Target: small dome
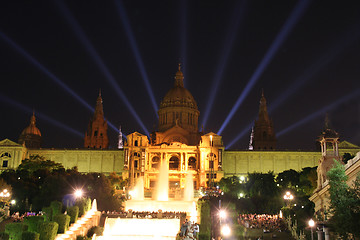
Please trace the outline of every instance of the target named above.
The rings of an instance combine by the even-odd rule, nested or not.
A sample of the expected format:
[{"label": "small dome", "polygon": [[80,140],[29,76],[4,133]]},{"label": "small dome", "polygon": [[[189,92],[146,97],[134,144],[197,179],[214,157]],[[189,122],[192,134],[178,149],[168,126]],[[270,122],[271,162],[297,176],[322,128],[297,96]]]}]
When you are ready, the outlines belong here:
[{"label": "small dome", "polygon": [[21,134],[22,135],[28,135],[30,134],[37,135],[41,136],[41,133],[39,129],[37,128],[35,122],[36,124],[36,119],[34,114],[33,114],[30,119],[30,125],[23,130]]}]

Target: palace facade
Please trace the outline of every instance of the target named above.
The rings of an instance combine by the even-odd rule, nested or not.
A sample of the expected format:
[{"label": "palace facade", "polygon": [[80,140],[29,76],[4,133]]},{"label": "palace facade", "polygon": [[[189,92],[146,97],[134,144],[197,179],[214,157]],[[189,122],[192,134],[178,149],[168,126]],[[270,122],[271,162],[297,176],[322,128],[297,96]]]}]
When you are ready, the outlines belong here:
[{"label": "palace facade", "polygon": [[[22,160],[32,155],[39,155],[56,162],[60,163],[66,168],[77,167],[80,172],[98,172],[106,174],[115,172],[129,179],[130,187],[134,186],[138,177],[143,177],[146,190],[151,190],[154,186],[161,164],[167,164],[169,171],[170,188],[175,193],[184,186],[187,173],[192,172],[195,189],[212,186],[223,177],[236,176],[245,176],[249,173],[256,172],[266,173],[270,171],[277,173],[291,169],[299,171],[303,168],[317,166],[322,153],[318,152],[298,151],[282,151],[276,150],[276,138],[272,121],[268,115],[265,96],[263,92],[260,99],[259,115],[255,122],[252,137],[251,151],[226,151],[221,137],[213,132],[205,133],[198,131],[198,120],[200,113],[195,100],[191,93],[184,87],[183,78],[180,66],[175,76],[174,86],[169,90],[161,101],[158,113],[159,119],[157,130],[149,136],[136,132],[128,135],[123,149],[108,149],[107,122],[104,117],[102,97],[100,92],[97,100],[94,115],[90,121],[84,139],[84,148],[76,149],[41,149],[41,132],[36,126],[35,113],[31,117],[29,126],[23,130],[17,143],[8,139],[0,140],[0,169],[16,168]],[[350,153],[354,155],[360,150],[358,146],[345,141],[338,144],[338,154]]]}]

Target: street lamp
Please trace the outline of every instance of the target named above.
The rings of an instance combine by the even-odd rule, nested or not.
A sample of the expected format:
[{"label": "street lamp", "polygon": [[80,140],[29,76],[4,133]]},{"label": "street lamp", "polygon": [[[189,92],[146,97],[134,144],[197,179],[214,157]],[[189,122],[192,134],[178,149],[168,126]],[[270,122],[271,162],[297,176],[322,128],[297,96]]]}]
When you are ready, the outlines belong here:
[{"label": "street lamp", "polygon": [[226,237],[230,235],[231,234],[231,230],[229,226],[228,225],[224,225],[223,227],[222,225],[221,231],[221,235]]},{"label": "street lamp", "polygon": [[295,199],[294,198],[294,197],[288,190],[284,196],[283,195],[284,200],[287,200],[288,202],[288,206],[290,206],[291,200]]},{"label": "street lamp", "polygon": [[76,198],[81,198],[83,194],[83,193],[82,189],[79,189],[75,190],[74,194]]},{"label": "street lamp", "polygon": [[212,151],[213,143],[213,137],[214,136],[210,135],[210,160],[209,164],[210,170],[210,187],[212,192],[213,185],[214,183],[213,184],[214,166],[214,160]]},{"label": "street lamp", "polygon": [[313,240],[313,228],[315,225],[315,223],[313,219],[310,219],[308,222],[308,224],[311,229],[311,240]]}]

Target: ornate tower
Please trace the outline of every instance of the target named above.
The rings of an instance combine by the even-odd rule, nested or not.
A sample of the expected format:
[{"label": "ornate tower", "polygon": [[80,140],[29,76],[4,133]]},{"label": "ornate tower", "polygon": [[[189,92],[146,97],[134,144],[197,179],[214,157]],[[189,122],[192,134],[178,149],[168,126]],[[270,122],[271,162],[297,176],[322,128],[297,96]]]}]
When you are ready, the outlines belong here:
[{"label": "ornate tower", "polygon": [[87,131],[86,130],[84,141],[84,147],[89,148],[104,149],[108,148],[108,140],[107,131],[108,127],[107,122],[104,118],[103,106],[102,101],[101,93],[100,91],[97,100],[94,115],[90,120]]},{"label": "ornate tower", "polygon": [[335,130],[331,129],[329,122],[328,116],[326,116],[324,129],[319,137],[318,141],[320,142],[322,155],[319,161],[319,164],[317,170],[318,180],[317,185],[318,189],[321,189],[323,184],[326,182],[326,173],[330,170],[334,163],[334,160],[340,161],[340,159],[338,147],[339,141],[339,135]]},{"label": "ornate tower", "polygon": [[264,92],[262,90],[262,95],[260,100],[260,104],[258,118],[255,122],[254,126],[253,139],[253,149],[256,150],[272,150],[276,149],[276,142],[277,142],[273,126],[273,122],[272,121],[269,117],[267,110],[266,100],[264,96]]},{"label": "ornate tower", "polygon": [[19,138],[18,142],[21,144],[25,144],[26,147],[31,148],[40,148],[41,144],[41,140],[42,138],[40,130],[36,127],[36,120],[34,112],[30,119],[30,125],[23,130]]}]

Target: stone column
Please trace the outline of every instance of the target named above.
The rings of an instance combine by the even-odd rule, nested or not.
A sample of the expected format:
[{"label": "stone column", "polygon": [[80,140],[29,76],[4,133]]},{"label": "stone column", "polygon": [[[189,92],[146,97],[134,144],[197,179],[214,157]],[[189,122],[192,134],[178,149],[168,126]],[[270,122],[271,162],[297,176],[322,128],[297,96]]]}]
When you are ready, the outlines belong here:
[{"label": "stone column", "polygon": [[323,232],[320,228],[320,230],[317,230],[317,238],[318,240],[322,240],[323,238]]},{"label": "stone column", "polygon": [[323,230],[325,234],[325,240],[330,240],[329,229],[330,228],[324,227]]}]

